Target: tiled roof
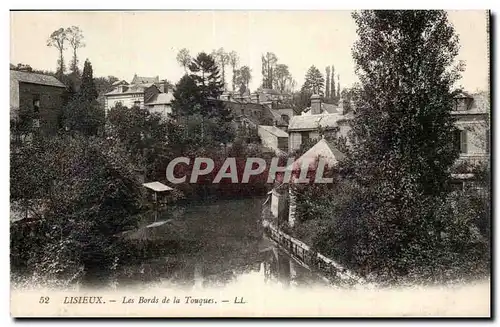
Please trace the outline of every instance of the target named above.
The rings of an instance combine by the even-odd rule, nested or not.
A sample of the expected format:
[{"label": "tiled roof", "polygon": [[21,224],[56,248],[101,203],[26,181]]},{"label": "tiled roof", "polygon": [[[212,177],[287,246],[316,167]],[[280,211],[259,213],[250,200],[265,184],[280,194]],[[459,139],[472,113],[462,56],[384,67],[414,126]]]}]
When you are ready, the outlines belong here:
[{"label": "tiled roof", "polygon": [[274,135],[278,137],[288,137],[288,133],[287,133],[279,128],[274,126],[260,125],[259,124],[259,128],[261,128]]},{"label": "tiled roof", "polygon": [[345,118],[342,114],[336,113],[334,114],[323,114],[309,115],[293,116],[290,121],[288,127],[288,131],[316,130],[319,126],[325,128],[332,128],[337,126],[337,122]]},{"label": "tiled roof", "polygon": [[330,166],[336,165],[339,161],[345,158],[345,155],[336,148],[332,146],[329,142],[324,139],[321,139],[312,147],[296,160],[286,169],[289,170],[299,169],[304,166],[308,166],[312,164],[320,157],[326,160],[326,164]]},{"label": "tiled roof", "polygon": [[144,93],[144,90],[152,85],[153,84],[133,84],[129,86],[125,86],[126,90],[122,93],[120,88],[116,88],[113,90],[105,94],[106,95],[131,94],[142,93]]},{"label": "tiled roof", "polygon": [[[321,103],[321,113],[330,113],[330,114],[334,113],[338,113],[339,111],[337,106],[333,104]],[[308,107],[302,111],[302,115],[311,115],[310,109],[312,108]]]},{"label": "tiled roof", "polygon": [[11,84],[20,82],[36,84],[42,85],[46,85],[64,88],[67,87],[55,77],[53,76],[28,72],[10,70],[10,80]]},{"label": "tiled roof", "polygon": [[159,93],[154,96],[153,99],[147,102],[146,105],[153,105],[166,104],[170,104],[174,98],[173,94],[169,92],[170,93]]},{"label": "tiled roof", "polygon": [[132,84],[145,84],[160,83],[159,78],[158,76],[154,77],[143,77],[135,75],[134,75],[133,79],[131,83]]}]

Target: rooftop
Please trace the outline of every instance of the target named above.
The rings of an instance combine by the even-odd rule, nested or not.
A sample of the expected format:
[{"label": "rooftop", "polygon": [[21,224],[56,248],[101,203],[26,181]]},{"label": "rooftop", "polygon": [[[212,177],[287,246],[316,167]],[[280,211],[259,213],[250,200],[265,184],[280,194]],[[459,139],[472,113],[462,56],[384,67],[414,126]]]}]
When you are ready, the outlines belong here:
[{"label": "rooftop", "polygon": [[123,93],[120,88],[116,88],[113,90],[105,94],[106,96],[110,95],[125,94],[144,93],[144,90],[154,84],[134,84],[132,85],[126,86],[125,85]]},{"label": "rooftop", "polygon": [[159,77],[160,76],[152,77],[145,77],[134,75],[134,76],[131,83],[129,84],[149,84],[158,83],[160,82]]},{"label": "rooftop", "polygon": [[153,99],[147,102],[146,105],[155,105],[166,104],[170,104],[174,98],[173,93],[169,92],[167,93],[159,93],[154,96]]},{"label": "rooftop", "polygon": [[322,139],[291,164],[291,165],[287,167],[287,170],[294,170],[299,169],[302,167],[308,167],[316,162],[317,158],[321,158],[325,160],[327,165],[332,166],[336,165],[339,161],[346,157],[345,155],[323,138]]},{"label": "rooftop", "polygon": [[64,88],[67,87],[55,77],[53,76],[28,72],[10,70],[10,80],[11,84],[21,82],[35,84],[52,86]]},{"label": "rooftop", "polygon": [[291,117],[288,127],[288,131],[298,131],[315,130],[320,126],[324,128],[333,128],[338,126],[338,122],[342,120],[346,119],[346,117],[338,112],[333,114],[325,114],[307,115],[295,116]]},{"label": "rooftop", "polygon": [[260,125],[259,124],[259,128],[261,128],[274,135],[278,137],[288,137],[288,133],[287,133],[279,128],[274,126]]}]

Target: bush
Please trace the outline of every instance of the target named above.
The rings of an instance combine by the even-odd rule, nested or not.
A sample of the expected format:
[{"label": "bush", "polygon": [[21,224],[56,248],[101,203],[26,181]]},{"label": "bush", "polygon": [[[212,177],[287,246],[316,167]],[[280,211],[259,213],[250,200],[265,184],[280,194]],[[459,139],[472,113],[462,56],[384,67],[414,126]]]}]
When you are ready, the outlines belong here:
[{"label": "bush", "polygon": [[[344,181],[332,190],[329,196],[331,200],[317,215],[318,219],[327,220],[328,226],[315,237],[314,247],[320,252],[340,261],[347,266],[365,276],[374,275],[379,282],[392,282],[406,280],[439,281],[470,276],[476,273],[487,273],[489,266],[489,220],[488,210],[484,206],[483,197],[476,190],[470,190],[452,193],[443,198],[420,195],[410,188],[400,201],[386,201],[386,196],[382,197],[379,189],[362,188],[351,182]],[[314,198],[309,200],[315,202]]]},{"label": "bush", "polygon": [[12,159],[12,201],[29,198],[35,199],[43,204],[37,207],[33,221],[22,220],[11,225],[11,257],[14,267],[59,279],[77,279],[85,273],[90,277],[107,270],[120,251],[120,247],[113,236],[127,229],[135,227],[137,222],[133,215],[140,211],[143,205],[141,189],[133,167],[127,159],[126,152],[116,144],[110,144],[104,140],[74,137],[47,138],[40,143],[23,149]]}]

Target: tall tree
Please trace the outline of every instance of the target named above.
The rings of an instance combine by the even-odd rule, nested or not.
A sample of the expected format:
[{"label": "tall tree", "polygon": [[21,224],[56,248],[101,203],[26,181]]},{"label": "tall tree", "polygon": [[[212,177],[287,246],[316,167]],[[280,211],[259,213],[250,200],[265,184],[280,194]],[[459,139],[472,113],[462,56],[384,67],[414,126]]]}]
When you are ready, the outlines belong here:
[{"label": "tall tree", "polygon": [[196,84],[199,89],[200,94],[204,101],[208,100],[209,98],[218,99],[223,92],[223,84],[219,69],[213,57],[201,51],[192,62],[189,67],[191,73],[190,76]]},{"label": "tall tree", "polygon": [[172,101],[172,109],[174,117],[192,115],[201,111],[201,94],[200,90],[198,86],[192,77],[186,74],[179,81],[176,85],[173,94],[174,98]]},{"label": "tall tree", "polygon": [[225,90],[226,88],[225,73],[225,68],[228,64],[230,59],[229,54],[225,52],[224,47],[223,49],[222,47],[217,50],[212,51],[211,57],[212,55],[212,57],[215,61],[220,69],[220,75],[222,83],[223,89]]},{"label": "tall tree", "polygon": [[83,41],[84,37],[81,29],[77,26],[72,26],[66,29],[66,33],[68,41],[72,49],[73,55],[70,67],[71,72],[79,76],[78,59],[77,54],[77,50],[85,46],[85,44]]},{"label": "tall tree", "polygon": [[339,98],[340,98],[340,75],[337,75],[337,84],[336,97]]},{"label": "tall tree", "polygon": [[291,82],[292,78],[287,65],[283,64],[277,64],[274,73],[274,88],[279,91],[283,93],[287,89],[287,85]]},{"label": "tall tree", "polygon": [[183,67],[186,74],[187,74],[187,70],[190,64],[192,59],[190,55],[189,50],[185,48],[182,48],[178,53],[176,57],[177,62]]},{"label": "tall tree", "polygon": [[237,68],[239,63],[239,59],[238,55],[235,51],[231,51],[228,55],[229,59],[229,64],[231,65],[232,69],[232,90],[235,91],[236,89],[236,85],[238,77],[239,72]]},{"label": "tall tree", "polygon": [[247,91],[248,89],[249,91],[249,84],[252,78],[251,73],[251,69],[247,66],[242,66],[239,70],[239,76],[240,80],[239,82],[245,85]]},{"label": "tall tree", "polygon": [[353,126],[354,156],[361,182],[375,183],[387,186],[385,196],[394,200],[396,204],[401,205],[402,197],[412,186],[418,193],[432,195],[441,194],[445,189],[449,176],[449,168],[458,156],[453,140],[456,129],[451,114],[454,96],[453,85],[460,77],[461,65],[454,66],[454,61],[459,49],[458,36],[444,11],[425,10],[419,11],[402,10],[398,11],[363,11],[352,14],[357,26],[359,38],[352,51],[361,84],[361,89],[356,107],[357,114]]},{"label": "tall tree", "polygon": [[275,78],[274,73],[275,68],[278,61],[277,57],[274,53],[270,52],[266,52],[266,54],[262,55],[261,60],[262,58],[262,75],[263,79],[262,86],[264,88],[269,88],[269,89],[273,87]]},{"label": "tall tree", "polygon": [[84,64],[80,89],[71,99],[63,111],[64,126],[71,131],[81,133],[85,135],[97,135],[102,133],[104,125],[104,111],[97,101],[98,93],[93,77],[93,70],[90,61],[87,59]]},{"label": "tall tree", "polygon": [[330,98],[333,99],[336,97],[335,79],[335,68],[333,64],[331,67],[331,79],[330,94]]},{"label": "tall tree", "polygon": [[58,67],[56,72],[57,76],[61,77],[65,72],[65,68],[63,52],[65,49],[65,43],[67,40],[67,34],[65,29],[61,27],[53,32],[49,37],[47,41],[47,46],[51,47],[55,47],[59,52]]},{"label": "tall tree", "polygon": [[323,92],[324,83],[324,79],[321,73],[318,68],[316,68],[313,64],[308,70],[305,77],[305,81],[302,88],[303,90],[307,90],[313,93],[318,94],[322,94]]},{"label": "tall tree", "polygon": [[82,81],[80,93],[80,97],[87,101],[92,101],[97,100],[98,94],[94,80],[93,75],[93,69],[90,62],[87,58],[84,64],[84,68],[82,74]]},{"label": "tall tree", "polygon": [[325,92],[325,96],[326,98],[330,98],[330,68],[328,65],[325,69],[326,77]]},{"label": "tall tree", "polygon": [[[185,134],[187,138],[201,142],[206,142],[213,141],[218,144],[223,143],[225,144],[234,138],[231,127],[232,116],[230,109],[226,107],[222,101],[218,100],[223,91],[222,83],[218,68],[212,56],[202,52],[197,55],[189,66],[190,75],[185,75],[179,82],[174,92],[174,100],[172,104],[174,115],[180,115],[184,117],[186,132],[195,131],[189,135]],[[199,141],[195,134],[202,135]]]}]

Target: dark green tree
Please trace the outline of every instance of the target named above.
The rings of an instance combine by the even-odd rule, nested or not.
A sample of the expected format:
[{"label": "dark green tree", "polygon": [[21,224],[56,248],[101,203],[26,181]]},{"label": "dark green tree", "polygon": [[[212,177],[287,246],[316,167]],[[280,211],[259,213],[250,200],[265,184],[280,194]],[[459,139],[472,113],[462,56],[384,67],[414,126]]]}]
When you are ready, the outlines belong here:
[{"label": "dark green tree", "polygon": [[330,68],[328,65],[325,69],[326,76],[325,93],[325,98],[330,98]]},{"label": "dark green tree", "polygon": [[333,64],[331,67],[331,78],[330,83],[331,81],[330,92],[330,98],[333,99],[336,97],[336,93],[335,78],[335,68]]},{"label": "dark green tree", "polygon": [[361,180],[380,183],[381,179],[392,185],[395,191],[409,183],[416,185],[417,190],[425,194],[439,194],[444,191],[449,177],[448,169],[454,162],[458,154],[454,146],[453,137],[455,129],[454,121],[450,113],[453,107],[453,84],[459,77],[460,67],[453,67],[454,60],[458,52],[458,38],[444,11],[368,11],[356,12],[353,16],[357,24],[359,39],[352,50],[361,83],[361,91],[356,107],[357,113],[353,128],[355,151],[359,170],[358,175]]},{"label": "dark green tree", "polygon": [[105,115],[104,110],[97,101],[98,93],[94,82],[91,62],[86,59],[84,66],[80,87],[78,92],[74,94],[69,102],[63,111],[64,127],[72,132],[82,133],[86,135],[97,135],[103,132]]},{"label": "dark green tree", "polygon": [[305,77],[305,81],[303,85],[302,90],[307,90],[313,93],[318,94],[323,94],[324,80],[324,79],[321,73],[318,68],[316,68],[313,64],[308,70]]},{"label": "dark green tree", "polygon": [[92,66],[89,60],[87,59],[84,64],[81,83],[80,98],[86,101],[93,101],[97,99],[98,94],[95,83],[94,84],[93,71]]}]

